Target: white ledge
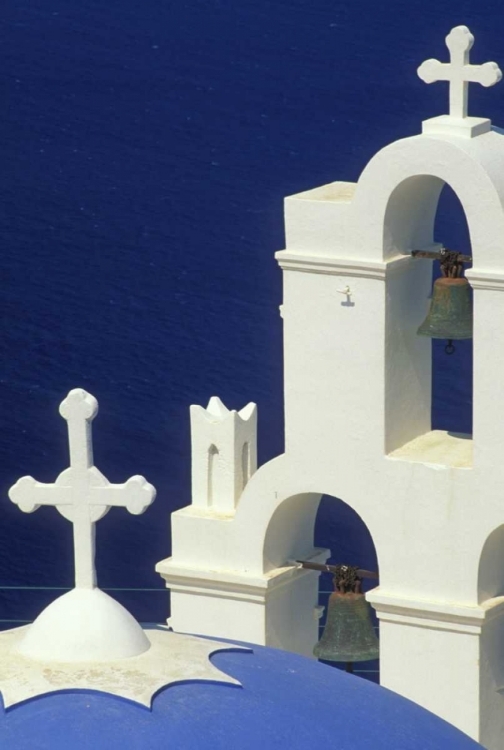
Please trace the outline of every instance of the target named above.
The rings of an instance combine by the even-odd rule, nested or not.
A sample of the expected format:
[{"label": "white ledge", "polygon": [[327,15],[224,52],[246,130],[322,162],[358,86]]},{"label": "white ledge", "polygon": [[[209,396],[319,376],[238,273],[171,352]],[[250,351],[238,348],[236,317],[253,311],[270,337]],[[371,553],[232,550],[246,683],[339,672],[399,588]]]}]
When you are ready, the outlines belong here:
[{"label": "white ledge", "polygon": [[460,118],[448,115],[443,115],[437,117],[431,118],[422,122],[422,133],[425,135],[434,135],[451,136],[467,138],[473,138],[491,131],[491,120],[484,118],[470,117]]},{"label": "white ledge", "polygon": [[387,458],[391,460],[398,460],[424,464],[439,468],[444,467],[470,469],[473,464],[473,444],[472,435],[459,433],[452,433],[440,430],[433,430],[419,436],[410,441],[388,454]]},{"label": "white ledge", "polygon": [[310,201],[334,203],[351,203],[358,183],[343,181],[337,181],[320,186],[285,197],[285,201]]},{"label": "white ledge", "polygon": [[484,623],[504,614],[504,597],[498,597],[492,598],[479,605],[466,605],[455,602],[417,599],[409,598],[386,591],[378,587],[367,593],[366,598],[375,609],[380,620],[426,628],[456,632],[479,634]]},{"label": "white ledge", "polygon": [[386,262],[381,262],[349,259],[326,256],[317,256],[289,250],[276,251],[275,257],[283,270],[288,270],[329,275],[358,277],[374,279],[383,281],[390,272],[402,270],[412,262],[412,256],[408,254],[399,256]]},{"label": "white ledge", "polygon": [[472,288],[475,289],[499,291],[504,291],[504,274],[492,272],[477,271],[470,269],[465,272],[465,276],[468,280]]},{"label": "white ledge", "polygon": [[[257,602],[262,601],[273,590],[289,582],[295,577],[315,574],[319,576],[319,571],[304,569],[294,562],[287,562],[285,566],[275,568],[261,575],[221,569],[213,570],[177,564],[172,558],[168,558],[156,564],[156,570],[166,582],[166,587],[173,591],[186,592],[190,591],[202,595],[217,596]],[[319,548],[307,559],[317,562],[325,562],[330,553],[327,549]]]}]

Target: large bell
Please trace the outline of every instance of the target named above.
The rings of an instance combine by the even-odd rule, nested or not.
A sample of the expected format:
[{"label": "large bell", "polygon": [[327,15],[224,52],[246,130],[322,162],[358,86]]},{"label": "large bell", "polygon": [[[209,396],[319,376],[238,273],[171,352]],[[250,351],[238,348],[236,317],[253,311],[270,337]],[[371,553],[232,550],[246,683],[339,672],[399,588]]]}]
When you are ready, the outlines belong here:
[{"label": "large bell", "polygon": [[426,318],[418,329],[417,334],[439,339],[456,340],[473,338],[473,330],[472,301],[469,283],[465,277],[452,278],[448,277],[437,278],[434,284],[430,308]]},{"label": "large bell", "polygon": [[322,637],[313,652],[316,657],[324,660],[350,663],[377,659],[379,655],[379,643],[371,621],[369,606],[363,593],[334,591],[330,596],[328,606],[326,624]]}]

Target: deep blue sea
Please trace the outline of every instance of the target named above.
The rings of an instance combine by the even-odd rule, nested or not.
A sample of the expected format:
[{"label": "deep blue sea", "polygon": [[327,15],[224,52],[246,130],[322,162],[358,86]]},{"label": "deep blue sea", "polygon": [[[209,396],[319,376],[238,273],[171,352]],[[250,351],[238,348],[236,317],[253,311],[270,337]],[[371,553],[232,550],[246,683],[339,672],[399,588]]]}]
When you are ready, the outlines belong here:
[{"label": "deep blue sea", "polygon": [[[24,515],[7,499],[7,489],[22,474],[51,482],[68,463],[65,426],[57,407],[70,388],[84,387],[98,398],[101,411],[93,426],[96,465],[111,481],[120,481],[141,472],[159,489],[156,502],[140,519],[116,509],[98,524],[98,577],[141,621],[165,620],[170,602],[153,565],[170,554],[170,512],[190,503],[189,404],[205,404],[216,393],[232,409],[254,400],[259,406],[259,455],[261,464],[283,451],[281,275],[273,256],[283,246],[283,196],[336,180],[355,181],[374,152],[395,139],[419,133],[421,120],[447,111],[447,84],[424,85],[414,71],[426,57],[448,58],[443,39],[451,27],[465,22],[476,36],[473,62],[504,61],[504,13],[501,0],[469,0],[388,0],[384,3],[329,0],[8,0],[2,5],[0,48],[0,205],[2,296],[0,395],[0,617],[5,623],[32,619],[55,594],[54,588],[73,584],[71,526],[51,508]],[[441,341],[434,344],[433,427],[471,432],[472,343],[461,342],[452,358],[444,355]],[[377,560],[367,530],[343,502],[326,497],[319,511],[315,543],[332,548],[333,559],[375,568]],[[446,246],[470,252],[469,235],[460,204],[447,188],[440,201],[436,235]],[[470,111],[504,125],[504,86],[489,89],[472,85]]]}]

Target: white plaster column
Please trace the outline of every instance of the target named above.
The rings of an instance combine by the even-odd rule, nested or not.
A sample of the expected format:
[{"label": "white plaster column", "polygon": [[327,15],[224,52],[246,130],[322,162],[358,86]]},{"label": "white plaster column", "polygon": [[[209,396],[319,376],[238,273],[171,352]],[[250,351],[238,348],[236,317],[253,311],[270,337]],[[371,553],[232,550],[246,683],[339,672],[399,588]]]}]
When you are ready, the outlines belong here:
[{"label": "white plaster column", "polygon": [[503,449],[502,442],[502,426],[504,422],[504,379],[501,375],[504,371],[504,349],[499,338],[496,334],[504,330],[504,246],[503,249],[503,266],[501,274],[495,271],[485,273],[477,269],[468,271],[466,275],[473,289],[474,305],[473,383],[473,423],[474,457],[475,464],[486,470],[491,475],[502,460]]},{"label": "white plaster column", "polygon": [[502,692],[504,671],[504,622],[504,597],[489,600],[480,606],[461,606],[444,601],[438,602],[409,599],[386,594],[378,588],[366,595],[380,619],[380,684],[412,700],[453,724],[488,748],[501,748],[504,734],[504,697]]},{"label": "white plaster column", "polygon": [[[169,586],[172,616],[166,621],[176,631],[216,637],[242,640],[263,645],[268,645],[312,657],[313,646],[318,641],[318,623],[323,610],[318,604],[318,573],[314,571],[299,571],[291,565],[260,576],[228,571],[207,571],[177,567],[170,560],[158,564],[157,569]],[[312,557],[313,561],[326,562],[328,550],[320,550],[319,554]]]}]

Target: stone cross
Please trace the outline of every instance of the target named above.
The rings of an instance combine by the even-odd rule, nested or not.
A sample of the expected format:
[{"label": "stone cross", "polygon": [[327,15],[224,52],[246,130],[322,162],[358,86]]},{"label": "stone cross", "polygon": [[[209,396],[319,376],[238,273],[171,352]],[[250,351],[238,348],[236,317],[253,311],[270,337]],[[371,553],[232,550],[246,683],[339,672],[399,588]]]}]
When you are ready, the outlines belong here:
[{"label": "stone cross", "polygon": [[461,118],[467,117],[468,107],[468,83],[479,83],[486,87],[492,86],[501,80],[502,72],[496,63],[488,62],[481,65],[469,65],[469,54],[474,42],[474,37],[466,26],[459,26],[452,29],[446,38],[446,44],[450,52],[450,63],[442,63],[435,59],[430,59],[422,63],[418,69],[417,73],[422,80],[429,84],[434,82],[448,80],[450,85],[449,94],[450,117]]},{"label": "stone cross", "polygon": [[112,506],[125,506],[130,513],[141,514],[154,501],[156,489],[141,476],[133,476],[123,484],[111,484],[93,464],[91,423],[98,411],[98,404],[94,397],[82,389],[73,389],[60,405],[60,414],[68,423],[70,458],[70,467],[61,473],[53,484],[40,483],[30,476],[22,477],[9,491],[9,498],[25,512],[33,512],[43,505],[55,506],[58,511],[73,524],[75,571],[75,588],[92,588],[96,587],[95,558],[95,523],[105,515]]}]

